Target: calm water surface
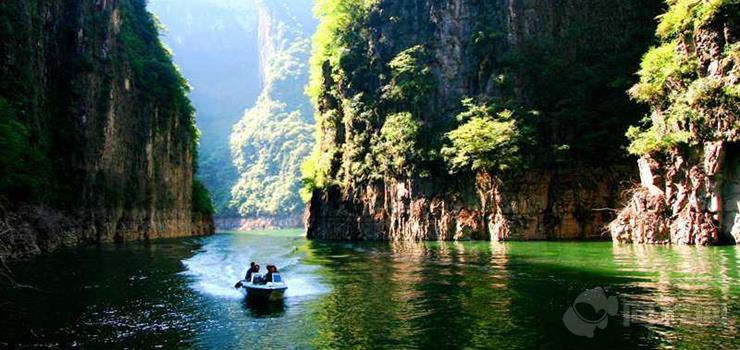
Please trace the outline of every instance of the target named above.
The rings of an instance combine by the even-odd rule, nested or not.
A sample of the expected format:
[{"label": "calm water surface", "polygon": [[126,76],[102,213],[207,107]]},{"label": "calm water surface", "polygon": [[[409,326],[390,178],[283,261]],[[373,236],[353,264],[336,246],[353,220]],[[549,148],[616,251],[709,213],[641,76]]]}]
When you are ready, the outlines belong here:
[{"label": "calm water surface", "polygon": [[[35,288],[0,288],[0,348],[69,347],[91,348],[296,349],[378,348],[395,349],[472,348],[570,349],[575,348],[688,348],[737,349],[740,318],[740,248],[652,247],[614,246],[610,243],[557,243],[541,242],[483,243],[324,243],[307,241],[296,231],[250,233],[225,233],[206,238],[169,240],[146,244],[70,249],[12,266],[18,280]],[[284,303],[252,304],[232,288],[251,260],[279,265],[289,285]],[[574,335],[563,322],[563,316],[582,292],[601,286],[605,291],[604,297],[617,299],[618,311],[604,306],[603,300],[576,303],[575,309],[587,328],[587,320],[606,320],[591,338]]]}]

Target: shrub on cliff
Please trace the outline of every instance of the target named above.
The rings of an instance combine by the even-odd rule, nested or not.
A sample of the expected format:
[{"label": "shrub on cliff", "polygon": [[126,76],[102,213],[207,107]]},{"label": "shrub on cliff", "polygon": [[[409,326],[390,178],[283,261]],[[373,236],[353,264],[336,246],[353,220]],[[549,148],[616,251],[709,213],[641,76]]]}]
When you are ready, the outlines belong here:
[{"label": "shrub on cliff", "polygon": [[383,172],[400,175],[409,175],[414,174],[415,169],[421,158],[421,151],[418,145],[418,139],[421,128],[420,124],[409,111],[388,116],[381,130],[379,140],[376,141],[373,153],[380,164],[380,167]]},{"label": "shrub on cliff", "polygon": [[507,170],[520,162],[519,149],[518,145],[521,139],[521,134],[512,112],[506,109],[498,110],[493,106],[486,104],[477,104],[471,99],[466,99],[463,103],[467,110],[458,115],[458,120],[463,123],[454,130],[446,134],[450,143],[442,149],[442,154],[447,162],[450,172],[492,170],[499,171]]},{"label": "shrub on cliff", "polygon": [[399,53],[389,62],[388,66],[391,71],[391,82],[383,88],[383,98],[394,104],[398,108],[402,108],[407,107],[413,110],[418,110],[428,99],[434,88],[434,81],[428,61],[429,60],[427,51],[422,45],[416,45]]},{"label": "shrub on cliff", "polygon": [[356,43],[364,41],[362,37],[362,29],[359,25],[367,15],[369,8],[378,0],[317,0],[314,10],[315,15],[320,21],[313,38],[313,54],[310,59],[310,81],[306,90],[316,103],[322,91],[323,85],[323,66],[327,62],[333,67],[339,67],[342,61],[350,61],[354,53],[350,50],[356,47]]},{"label": "shrub on cliff", "polygon": [[0,97],[0,194],[8,195],[13,200],[24,199],[37,194],[42,181],[43,173],[48,171],[48,161],[38,149],[32,146],[27,127],[14,118],[10,105],[4,98]]},{"label": "shrub on cliff", "polygon": [[202,214],[206,216],[211,216],[215,212],[212,199],[210,194],[206,187],[198,180],[194,180],[192,186],[192,212]]},{"label": "shrub on cliff", "polygon": [[734,120],[737,128],[737,117],[740,101],[737,91],[738,68],[740,61],[737,43],[729,44],[713,64],[708,63],[708,56],[701,51],[713,49],[707,46],[715,45],[711,42],[697,42],[697,37],[706,26],[718,25],[717,19],[737,24],[740,3],[736,0],[675,0],[669,2],[670,8],[661,18],[657,33],[663,44],[648,51],[643,58],[639,72],[640,80],[629,92],[631,97],[652,107],[652,114],[645,121],[643,127],[631,127],[627,134],[631,142],[628,152],[638,155],[664,151],[685,144],[693,144],[722,138],[728,131],[725,122]]}]

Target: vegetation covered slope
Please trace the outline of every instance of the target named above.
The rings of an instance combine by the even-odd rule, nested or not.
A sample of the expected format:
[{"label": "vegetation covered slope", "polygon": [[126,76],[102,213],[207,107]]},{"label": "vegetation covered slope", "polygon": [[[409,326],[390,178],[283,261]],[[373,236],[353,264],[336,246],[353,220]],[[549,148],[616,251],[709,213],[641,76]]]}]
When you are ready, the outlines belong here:
[{"label": "vegetation covered slope", "polygon": [[[405,222],[415,215],[408,201],[446,197],[440,201],[454,207],[457,219],[470,218],[469,222],[487,222],[486,203],[466,204],[467,188],[475,188],[476,176],[486,173],[512,177],[520,170],[544,171],[553,174],[568,169],[603,169],[627,163],[625,130],[640,119],[645,110],[623,94],[634,82],[639,58],[650,44],[655,15],[659,13],[660,1],[553,1],[519,2],[435,1],[319,0],[316,10],[321,20],[314,42],[310,91],[318,111],[318,145],[305,167],[306,192],[313,195],[320,230],[335,225],[321,218],[337,220],[357,231],[392,231],[416,230]],[[557,225],[571,209],[557,209],[550,194],[544,209],[530,217]],[[545,175],[549,184],[540,189],[550,193],[561,180]],[[344,212],[363,217],[356,226],[337,212]],[[357,229],[365,222],[381,222],[375,229]],[[443,219],[431,226],[460,227]],[[507,221],[521,224],[525,221],[508,215]],[[434,223],[438,214],[421,214]],[[589,217],[574,210],[570,215]],[[388,198],[397,197],[400,208]],[[510,188],[522,181],[514,179]],[[620,181],[609,181],[608,187]]]},{"label": "vegetation covered slope", "polygon": [[613,238],[620,241],[646,243],[707,244],[740,242],[740,200],[736,189],[740,181],[738,149],[740,134],[740,48],[739,42],[740,2],[733,0],[676,0],[669,2],[669,9],[661,17],[657,32],[660,43],[645,54],[639,71],[640,81],[629,91],[633,98],[651,107],[651,112],[641,125],[630,128],[628,135],[631,139],[630,152],[643,157],[639,161],[642,186],[636,190],[633,198],[611,226]]},{"label": "vegetation covered slope", "polygon": [[300,216],[303,210],[303,203],[298,194],[301,185],[300,164],[308,154],[313,144],[313,116],[310,102],[303,92],[308,79],[308,60],[310,53],[310,38],[315,27],[315,21],[312,16],[310,2],[299,0],[287,1],[267,1],[260,3],[259,14],[260,37],[263,75],[263,88],[255,106],[247,111],[236,125],[231,136],[231,146],[235,164],[239,173],[239,178],[232,190],[233,200],[240,214],[249,219],[264,217]]},{"label": "vegetation covered slope", "polygon": [[52,248],[58,244],[151,238],[208,232],[211,210],[208,195],[193,179],[198,138],[194,112],[186,95],[188,87],[159,41],[157,24],[147,11],[143,0],[102,1],[4,1],[0,6],[0,109],[0,173],[1,221],[8,230],[3,230],[3,254],[19,254]]},{"label": "vegetation covered slope", "polygon": [[[369,179],[382,175],[376,170],[385,168],[377,156],[382,139],[371,134],[381,131],[386,117],[395,113],[411,113],[422,128],[421,137],[422,155],[406,165],[426,170],[461,170],[460,158],[453,160],[452,153],[466,147],[486,158],[487,169],[494,169],[493,162],[503,154],[485,149],[490,145],[475,145],[475,140],[455,139],[454,129],[474,127],[493,127],[496,120],[511,119],[513,130],[494,137],[487,143],[509,142],[526,144],[526,152],[517,152],[517,146],[503,147],[502,152],[513,151],[525,159],[522,165],[551,167],[565,164],[569,166],[623,163],[626,159],[621,148],[627,141],[619,132],[639,119],[641,109],[629,101],[624,92],[634,80],[630,69],[636,66],[636,59],[649,41],[649,29],[630,27],[609,38],[601,36],[613,23],[599,23],[600,14],[607,19],[608,6],[598,1],[589,2],[583,11],[591,11],[592,20],[571,20],[561,33],[533,32],[518,39],[517,27],[507,29],[503,16],[494,4],[480,4],[473,12],[469,54],[471,76],[464,76],[464,87],[452,86],[455,82],[444,82],[444,60],[453,60],[457,57],[441,57],[430,33],[432,24],[423,22],[423,14],[412,12],[421,5],[410,4],[402,6],[380,1],[321,1],[317,7],[322,22],[316,38],[310,91],[319,109],[322,125],[319,129],[324,141],[335,140],[335,146],[325,143],[309,164],[308,183],[323,185],[322,175],[336,171],[327,160],[334,154],[348,156],[341,171],[331,180]],[[653,2],[646,4],[628,3],[623,5],[630,14],[628,19],[647,24],[658,6]],[[363,139],[336,140],[342,130],[336,125],[341,119],[358,128],[352,135]],[[445,157],[444,147],[450,147],[450,157]],[[405,34],[405,39],[391,37],[401,33]],[[377,33],[380,27],[388,33]],[[460,91],[445,90],[460,87]]]},{"label": "vegetation covered slope", "polygon": [[156,15],[167,29],[161,39],[173,50],[175,60],[193,88],[189,95],[197,111],[198,126],[202,131],[199,159],[198,177],[213,194],[216,216],[233,216],[238,215],[231,206],[231,189],[237,180],[237,171],[233,164],[228,140],[233,127],[246,108],[253,105],[261,91],[258,37],[257,0],[152,0],[148,2],[148,9]]}]

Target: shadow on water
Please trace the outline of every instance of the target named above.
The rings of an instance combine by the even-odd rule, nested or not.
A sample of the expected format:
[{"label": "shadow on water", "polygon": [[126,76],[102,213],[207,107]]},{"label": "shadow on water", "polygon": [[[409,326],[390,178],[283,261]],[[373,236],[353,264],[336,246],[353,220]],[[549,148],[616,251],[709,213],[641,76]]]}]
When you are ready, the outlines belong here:
[{"label": "shadow on water", "polygon": [[248,311],[250,316],[257,318],[277,318],[285,315],[286,311],[285,300],[266,300],[262,298],[245,297],[243,301],[243,305],[246,311]]},{"label": "shadow on water", "polygon": [[125,245],[108,244],[97,247],[66,249],[11,265],[20,280],[39,289],[35,290],[0,287],[0,298],[8,302],[0,307],[0,348],[4,348],[3,343],[32,348],[37,347],[65,348],[74,347],[100,347],[106,344],[116,343],[121,346],[137,348],[148,347],[152,344],[186,344],[194,335],[187,326],[201,321],[191,304],[185,301],[192,299],[192,293],[179,273],[184,270],[179,260],[191,256],[200,248],[200,240],[163,240],[156,243],[132,243]]}]

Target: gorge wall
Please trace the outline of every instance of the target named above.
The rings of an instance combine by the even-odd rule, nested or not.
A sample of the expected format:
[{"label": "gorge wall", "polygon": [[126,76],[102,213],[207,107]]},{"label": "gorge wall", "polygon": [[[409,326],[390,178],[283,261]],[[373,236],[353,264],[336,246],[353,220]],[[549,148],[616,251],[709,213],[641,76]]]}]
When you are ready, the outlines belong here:
[{"label": "gorge wall", "polygon": [[193,179],[198,136],[194,111],[186,95],[188,86],[172,63],[169,54],[159,41],[156,23],[147,11],[143,0],[27,1],[10,0],[0,4],[0,139],[3,151],[0,160],[0,256],[15,257],[52,250],[57,246],[114,241],[141,240],[209,233],[213,231],[208,194]]},{"label": "gorge wall", "polygon": [[223,217],[218,220],[219,228],[247,230],[255,229],[296,228],[301,226],[304,203],[299,194],[301,183],[301,161],[309,155],[314,142],[314,119],[310,102],[304,91],[309,72],[307,63],[310,55],[311,37],[317,25],[312,12],[312,2],[301,0],[257,1],[259,50],[261,78],[261,92],[254,106],[245,111],[241,119],[234,125],[230,138],[232,156],[238,175],[231,192],[233,205],[239,213],[238,217]]},{"label": "gorge wall", "polygon": [[312,195],[305,216],[308,238],[335,239],[477,239],[518,240],[541,239],[604,239],[607,226],[624,200],[623,193],[633,183],[630,159],[624,150],[628,125],[636,123],[647,110],[630,101],[624,92],[635,82],[640,58],[652,42],[656,17],[661,11],[661,1],[491,1],[457,0],[366,1],[348,0],[325,4],[318,9],[321,19],[314,43],[310,89],[317,111],[318,145],[304,167],[305,190]]},{"label": "gorge wall", "polygon": [[610,226],[613,239],[620,242],[663,244],[740,244],[740,193],[738,185],[740,181],[740,60],[740,4],[735,1],[675,1],[662,18],[657,33],[662,45],[650,50],[643,60],[639,83],[629,91],[634,98],[651,106],[652,110],[649,123],[643,128],[634,128],[629,132],[632,139],[630,151],[643,157],[638,161],[641,181],[628,204]]},{"label": "gorge wall", "polygon": [[231,190],[238,177],[237,169],[233,164],[229,142],[229,136],[235,123],[239,121],[245,109],[253,105],[261,91],[258,28],[257,0],[150,0],[147,5],[148,9],[155,14],[167,29],[161,38],[172,51],[174,60],[192,87],[189,96],[198,114],[198,126],[202,133],[199,151],[197,176],[210,191],[214,200],[215,217],[239,217],[238,213],[231,205]]}]

